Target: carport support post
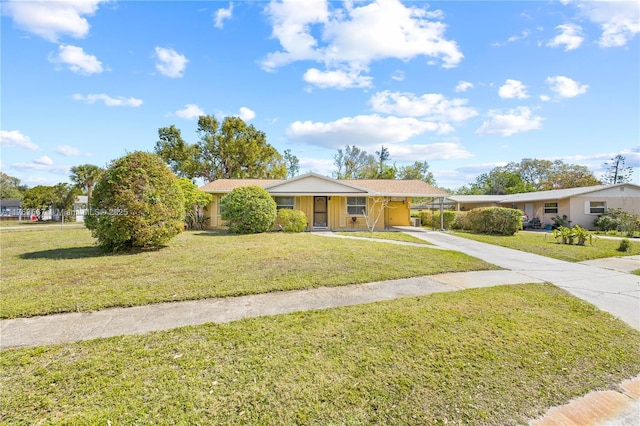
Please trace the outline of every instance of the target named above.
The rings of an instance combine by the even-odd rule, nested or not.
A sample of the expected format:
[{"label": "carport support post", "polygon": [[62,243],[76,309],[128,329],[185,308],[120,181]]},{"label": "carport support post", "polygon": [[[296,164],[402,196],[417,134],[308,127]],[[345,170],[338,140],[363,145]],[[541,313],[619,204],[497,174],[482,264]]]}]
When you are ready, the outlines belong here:
[{"label": "carport support post", "polygon": [[444,214],[443,216],[444,208],[444,197],[441,197],[440,200],[440,230],[443,231],[444,229]]}]

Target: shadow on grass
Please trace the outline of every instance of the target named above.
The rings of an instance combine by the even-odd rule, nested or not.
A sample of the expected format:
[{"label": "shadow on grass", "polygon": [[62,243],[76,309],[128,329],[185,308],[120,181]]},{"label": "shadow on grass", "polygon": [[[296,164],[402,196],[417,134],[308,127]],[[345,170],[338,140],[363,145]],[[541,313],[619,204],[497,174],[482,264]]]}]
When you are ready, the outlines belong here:
[{"label": "shadow on grass", "polygon": [[111,256],[122,256],[135,255],[143,253],[159,251],[167,246],[142,249],[137,249],[118,252],[106,252],[95,246],[85,246],[81,247],[73,247],[38,251],[20,254],[21,259],[35,260],[38,259],[62,259],[66,260],[87,258],[91,258]]}]

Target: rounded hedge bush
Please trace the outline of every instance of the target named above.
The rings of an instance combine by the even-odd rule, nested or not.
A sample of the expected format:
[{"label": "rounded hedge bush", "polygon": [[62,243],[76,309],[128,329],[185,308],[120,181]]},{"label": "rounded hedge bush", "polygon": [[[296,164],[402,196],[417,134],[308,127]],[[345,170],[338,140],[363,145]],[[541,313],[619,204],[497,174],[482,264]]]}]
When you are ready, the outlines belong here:
[{"label": "rounded hedge bush", "polygon": [[276,218],[276,203],[268,192],[262,188],[257,186],[249,186],[236,188],[222,198],[220,207],[222,219],[227,222],[227,226],[233,233],[244,234],[258,233],[270,231]]},{"label": "rounded hedge bush", "polygon": [[154,248],[162,246],[183,230],[185,213],[185,201],[176,177],[159,157],[150,153],[136,151],[112,162],[93,190],[88,213],[85,217],[85,225],[91,231],[99,246],[105,250],[114,252],[138,248]]},{"label": "rounded hedge bush", "polygon": [[280,209],[277,213],[275,225],[280,227],[285,232],[302,232],[306,229],[307,225],[307,220],[306,216],[303,212],[299,210],[287,209]]}]

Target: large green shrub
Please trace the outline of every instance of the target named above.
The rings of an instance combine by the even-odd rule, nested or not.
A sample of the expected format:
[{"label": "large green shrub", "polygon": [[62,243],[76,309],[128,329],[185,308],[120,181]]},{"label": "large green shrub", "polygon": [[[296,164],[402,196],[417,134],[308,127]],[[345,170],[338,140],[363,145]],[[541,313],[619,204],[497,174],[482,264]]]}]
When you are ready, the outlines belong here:
[{"label": "large green shrub", "polygon": [[135,248],[160,247],[182,231],[185,214],[184,199],[182,191],[175,176],[158,156],[154,154],[136,151],[112,162],[107,170],[96,184],[90,202],[90,209],[85,218],[85,223],[97,240],[99,246],[108,251],[120,251]]},{"label": "large green shrub", "polygon": [[[441,224],[440,219],[440,210],[433,211],[429,210],[426,210],[419,213],[418,212],[418,216],[421,220],[421,225],[427,227],[434,229],[440,229]],[[444,229],[451,229],[456,217],[456,211],[446,210],[445,209],[443,219],[444,217],[443,224]]]},{"label": "large green shrub", "polygon": [[232,232],[242,234],[260,233],[270,231],[276,218],[276,203],[268,192],[262,188],[257,186],[237,187],[221,199],[221,216],[223,220],[227,222],[227,226]]},{"label": "large green shrub", "polygon": [[307,220],[306,216],[303,212],[299,210],[287,209],[278,210],[276,219],[275,223],[276,227],[280,227],[284,232],[302,232],[306,229],[307,225]]},{"label": "large green shrub", "polygon": [[477,233],[504,235],[514,235],[522,226],[522,215],[521,211],[514,209],[498,207],[487,207],[485,208],[472,209],[466,212],[465,219],[465,229]]}]

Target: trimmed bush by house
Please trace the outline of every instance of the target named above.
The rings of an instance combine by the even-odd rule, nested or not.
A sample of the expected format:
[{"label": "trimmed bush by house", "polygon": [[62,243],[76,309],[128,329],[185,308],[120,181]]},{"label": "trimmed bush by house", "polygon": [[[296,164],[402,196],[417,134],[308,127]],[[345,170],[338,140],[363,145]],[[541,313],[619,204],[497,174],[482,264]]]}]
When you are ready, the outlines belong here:
[{"label": "trimmed bush by house", "polygon": [[299,210],[285,209],[278,210],[276,219],[275,223],[276,227],[280,227],[284,232],[303,232],[306,228],[307,224],[307,220],[306,216],[303,212]]},{"label": "trimmed bush by house", "polygon": [[[418,212],[418,216],[421,220],[421,224],[425,227],[429,227],[435,229],[440,229],[440,211],[435,211],[427,210],[419,213]],[[443,225],[444,229],[451,229],[456,217],[456,211],[446,210],[444,212],[444,221]]]},{"label": "trimmed bush by house", "polygon": [[150,248],[162,246],[182,231],[185,214],[185,203],[183,194],[176,177],[159,157],[150,153],[136,151],[112,162],[107,170],[95,185],[90,202],[90,209],[84,220],[85,224],[102,249],[114,252],[138,248]]},{"label": "trimmed bush by house", "polygon": [[514,209],[498,207],[487,207],[485,208],[480,208],[467,211],[464,220],[464,229],[477,233],[503,235],[514,235],[522,226],[522,215],[521,211]]},{"label": "trimmed bush by house", "polygon": [[262,188],[257,186],[237,187],[221,199],[221,216],[223,220],[227,222],[228,227],[233,233],[244,234],[260,233],[270,231],[275,221],[277,212],[276,203],[268,192]]}]

